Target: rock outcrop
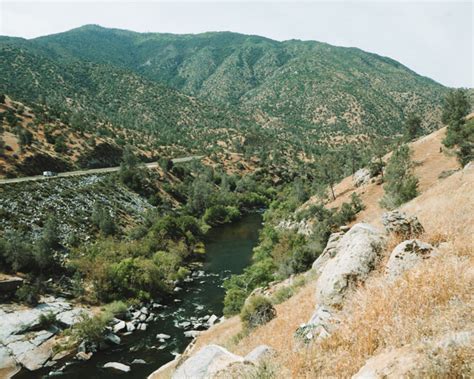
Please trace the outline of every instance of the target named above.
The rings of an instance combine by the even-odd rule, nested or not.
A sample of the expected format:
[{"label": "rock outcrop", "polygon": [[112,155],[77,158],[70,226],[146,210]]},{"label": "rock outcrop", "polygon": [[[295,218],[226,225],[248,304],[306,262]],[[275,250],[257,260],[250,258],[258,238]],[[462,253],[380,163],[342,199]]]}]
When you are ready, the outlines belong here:
[{"label": "rock outcrop", "polygon": [[270,358],[276,354],[276,352],[270,347],[266,345],[259,345],[253,350],[244,357],[245,362],[251,362],[255,364],[257,364],[261,362],[266,359]]},{"label": "rock outcrop", "polygon": [[335,306],[337,307],[341,306],[347,290],[361,282],[365,281],[368,275],[373,269],[382,250],[385,240],[383,235],[379,230],[368,224],[360,223],[353,226],[339,241],[336,248],[335,257],[329,260],[325,265],[316,283],[316,300],[317,304],[331,307]]},{"label": "rock outcrop", "polygon": [[386,265],[386,273],[390,279],[393,279],[400,275],[405,271],[410,269],[422,261],[436,254],[436,251],[433,246],[416,239],[407,240],[396,246],[392,252]]},{"label": "rock outcrop", "polygon": [[353,182],[356,187],[359,187],[367,184],[370,182],[371,176],[370,171],[366,168],[361,168],[354,173],[353,178]]},{"label": "rock outcrop", "polygon": [[302,324],[296,331],[295,336],[304,342],[307,343],[313,340],[317,341],[325,338],[329,337],[331,333],[339,321],[333,315],[330,309],[324,306],[318,306],[316,310],[310,319],[306,324]]},{"label": "rock outcrop", "polygon": [[22,306],[14,305],[5,305],[0,308],[0,316],[1,320],[0,329],[0,374],[5,367],[16,368],[17,371],[21,365],[31,371],[37,370],[43,367],[51,361],[53,351],[52,347],[56,343],[56,339],[55,335],[60,329],[52,325],[48,330],[40,330],[40,316],[54,315],[57,321],[57,325],[71,326],[80,320],[79,314],[90,312],[84,308],[72,308],[71,304],[60,298],[44,297],[43,302],[32,308],[26,308]]},{"label": "rock outcrop", "polygon": [[325,248],[319,257],[313,262],[312,268],[316,273],[320,274],[324,268],[327,262],[336,255],[337,251],[337,247],[342,237],[345,233],[341,231],[342,232],[332,233],[329,238],[329,239]]},{"label": "rock outcrop", "polygon": [[[443,351],[448,348],[452,350],[460,348],[469,348],[473,344],[474,335],[472,331],[466,331],[462,332],[454,333],[434,341],[426,341],[415,346],[409,345],[381,353],[370,358],[365,364],[351,379],[381,379],[419,377],[450,377],[449,372],[443,373],[441,368],[437,374],[429,374],[432,364],[431,360],[435,357],[438,360]],[[426,372],[426,375],[421,374]]]},{"label": "rock outcrop", "polygon": [[387,232],[407,238],[414,238],[420,235],[425,231],[423,227],[416,216],[409,216],[397,210],[390,212],[382,214],[382,222]]},{"label": "rock outcrop", "polygon": [[303,235],[308,236],[312,234],[312,224],[307,220],[304,219],[300,221],[287,220],[283,220],[277,225],[277,229],[284,230],[291,230],[295,231],[299,234]]},{"label": "rock outcrop", "polygon": [[187,378],[199,379],[210,378],[214,376],[220,371],[226,369],[230,364],[238,362],[244,362],[243,358],[230,352],[221,346],[215,345],[207,345],[180,365],[172,376],[173,379],[189,379]]}]

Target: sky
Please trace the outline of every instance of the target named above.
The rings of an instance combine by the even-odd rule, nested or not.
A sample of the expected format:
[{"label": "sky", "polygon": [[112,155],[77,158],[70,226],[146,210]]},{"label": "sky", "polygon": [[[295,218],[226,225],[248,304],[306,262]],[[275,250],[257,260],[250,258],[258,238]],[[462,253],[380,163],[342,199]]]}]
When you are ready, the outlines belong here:
[{"label": "sky", "polygon": [[417,1],[393,0],[363,1],[357,0],[337,1],[231,1],[223,0],[211,2],[196,1],[120,1],[65,0],[45,1],[0,0],[0,35],[16,36],[29,38],[61,32],[87,24],[98,24],[105,27],[121,28],[141,32],[195,33],[210,31],[230,31],[263,36],[278,40],[298,39],[303,40],[316,40],[334,45],[355,47],[395,59],[421,75],[427,76],[447,86],[454,87],[474,87],[474,63],[473,30],[474,8],[473,1]]}]

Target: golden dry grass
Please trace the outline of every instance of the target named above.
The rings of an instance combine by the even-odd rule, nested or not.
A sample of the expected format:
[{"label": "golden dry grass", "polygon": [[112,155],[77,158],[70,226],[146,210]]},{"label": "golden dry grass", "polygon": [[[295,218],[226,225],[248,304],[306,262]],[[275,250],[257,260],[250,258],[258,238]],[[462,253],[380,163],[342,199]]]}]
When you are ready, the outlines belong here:
[{"label": "golden dry grass", "polygon": [[366,286],[355,293],[347,303],[341,319],[341,327],[328,339],[296,354],[300,356],[293,368],[294,377],[324,377],[329,376],[348,377],[356,373],[369,357],[388,348],[395,348],[451,332],[463,330],[472,330],[474,323],[473,313],[474,301],[472,294],[474,289],[474,260],[472,256],[460,258],[454,255],[444,255],[429,261],[410,271],[391,284],[381,275],[369,281]]},{"label": "golden dry grass", "polygon": [[[341,326],[326,340],[306,348],[294,341],[293,335],[298,326],[309,319],[315,307],[314,290],[315,281],[310,282],[291,298],[277,306],[277,317],[266,325],[260,327],[236,343],[233,337],[241,331],[239,318],[233,318],[211,329],[198,338],[197,346],[213,343],[221,344],[235,353],[244,355],[260,344],[265,344],[274,348],[278,353],[276,365],[284,367],[277,376],[284,378],[349,377],[357,372],[372,355],[411,345],[418,346],[418,356],[425,360],[424,371],[417,374],[422,377],[458,377],[466,374],[466,367],[472,364],[472,349],[449,348],[434,352],[432,345],[426,341],[442,337],[448,332],[464,330],[474,330],[474,190],[474,168],[461,170],[444,179],[437,178],[441,172],[456,168],[456,160],[438,151],[445,131],[441,130],[414,143],[414,159],[422,163],[415,169],[420,181],[421,195],[404,205],[400,210],[418,217],[425,228],[425,232],[419,239],[429,242],[438,247],[439,255],[423,262],[392,283],[384,277],[384,265],[391,251],[402,240],[392,237],[388,242],[384,256],[369,280],[349,297],[340,314]],[[346,178],[338,187],[338,193],[346,192],[328,206],[335,206],[348,199],[354,190],[360,193],[367,209],[358,216],[356,222],[366,221],[380,226],[382,210],[377,203],[383,193],[381,186],[371,184],[363,188],[353,189],[350,178]],[[421,341],[425,341],[423,347],[419,348]]]}]

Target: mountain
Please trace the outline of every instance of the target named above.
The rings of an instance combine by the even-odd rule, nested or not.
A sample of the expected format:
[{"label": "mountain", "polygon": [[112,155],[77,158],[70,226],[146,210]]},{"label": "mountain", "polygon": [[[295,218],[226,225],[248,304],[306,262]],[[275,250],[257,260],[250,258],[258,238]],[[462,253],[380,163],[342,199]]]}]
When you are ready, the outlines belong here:
[{"label": "mountain", "polygon": [[[328,146],[347,151],[338,153],[342,161],[354,163],[354,152],[363,157],[371,139],[377,136],[393,137],[401,134],[405,117],[412,111],[421,117],[423,130],[427,132],[440,127],[440,103],[447,89],[432,80],[418,75],[394,60],[352,48],[344,48],[313,41],[276,41],[266,38],[227,32],[216,32],[191,35],[140,33],[89,25],[63,33],[28,40],[20,38],[0,37],[0,94],[5,94],[16,103],[47,114],[47,119],[55,125],[56,135],[70,136],[68,155],[58,150],[53,155],[74,165],[80,146],[108,137],[107,143],[117,146],[132,145],[149,158],[158,154],[170,157],[191,154],[213,155],[218,164],[223,164],[227,153],[244,153],[248,158],[256,156],[264,167],[268,161],[280,168],[309,163],[316,164]],[[31,132],[35,142],[10,152],[12,156],[20,158],[3,166],[21,168],[27,155],[51,150],[41,135],[48,127],[44,122],[39,129],[15,113],[18,107],[7,106],[2,109],[11,113],[9,123],[3,122],[2,127],[10,133],[10,141]],[[15,123],[15,116],[23,122]]]},{"label": "mountain", "polygon": [[427,128],[431,130],[439,126],[437,109],[446,89],[432,80],[419,75],[394,60],[354,48],[337,47],[318,42],[293,40],[280,42],[261,37],[227,32],[216,32],[193,35],[180,35],[149,33],[139,33],[88,25],[68,32],[38,38],[30,42],[35,46],[40,47],[53,59],[64,61],[77,60],[109,65],[130,70],[155,82],[160,82],[188,94],[214,103],[235,105],[248,114],[258,115],[258,120],[268,122],[277,120],[287,126],[297,126],[320,129],[324,127],[332,131],[343,130],[345,134],[371,131],[390,133],[397,131],[406,114],[411,111],[421,112]]}]

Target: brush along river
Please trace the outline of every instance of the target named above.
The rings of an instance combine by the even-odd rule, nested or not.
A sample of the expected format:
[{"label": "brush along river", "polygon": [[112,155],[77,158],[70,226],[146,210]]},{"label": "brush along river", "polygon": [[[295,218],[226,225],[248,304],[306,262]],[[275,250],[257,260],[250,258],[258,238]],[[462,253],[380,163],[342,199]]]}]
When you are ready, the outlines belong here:
[{"label": "brush along river", "polygon": [[[116,378],[118,376],[125,378],[145,378],[161,366],[174,358],[174,354],[181,353],[192,340],[184,335],[185,331],[193,330],[193,320],[209,315],[222,316],[224,292],[222,285],[223,281],[232,274],[239,274],[250,264],[253,247],[257,244],[262,218],[260,214],[251,213],[234,223],[217,227],[210,230],[206,239],[206,257],[203,267],[191,276],[192,280],[179,286],[183,288],[171,299],[162,303],[163,307],[150,310],[159,316],[159,320],[149,323],[146,331],[134,331],[131,335],[122,337],[120,345],[94,354],[90,360],[85,362],[70,361],[59,377],[69,378],[92,379]],[[48,378],[50,374],[59,375],[58,366],[33,372],[22,371],[14,379]],[[102,368],[108,362],[118,362],[131,366],[131,372],[123,373],[111,368]],[[156,334],[166,334],[172,337],[162,342],[156,338]],[[130,364],[135,359],[145,360],[146,364]]]}]

